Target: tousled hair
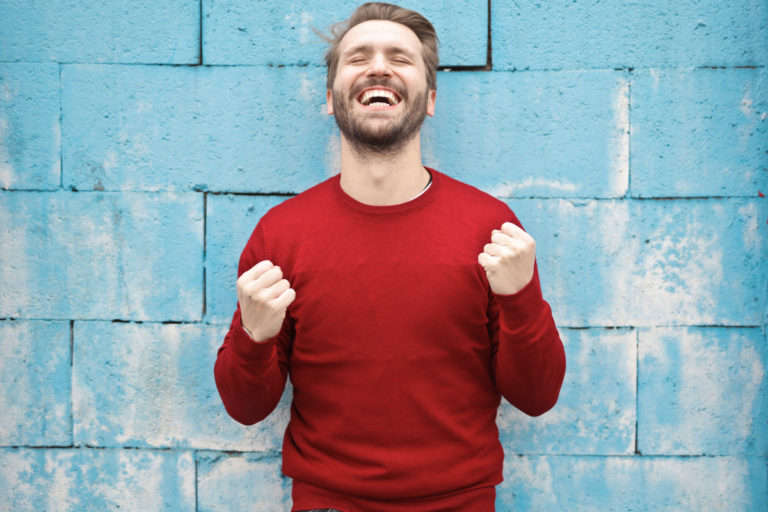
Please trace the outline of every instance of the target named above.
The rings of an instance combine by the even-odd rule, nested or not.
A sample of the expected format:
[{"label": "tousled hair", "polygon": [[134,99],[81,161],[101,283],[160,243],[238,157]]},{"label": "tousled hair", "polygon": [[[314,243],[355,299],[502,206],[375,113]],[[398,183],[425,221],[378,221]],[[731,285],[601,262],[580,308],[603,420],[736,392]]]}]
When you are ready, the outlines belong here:
[{"label": "tousled hair", "polygon": [[438,37],[432,24],[420,13],[393,4],[378,2],[366,2],[358,7],[347,20],[342,21],[331,26],[329,35],[320,35],[330,44],[324,58],[327,69],[327,88],[332,89],[338,67],[339,55],[339,44],[348,31],[360,23],[373,20],[384,20],[401,24],[413,31],[422,44],[422,56],[426,69],[426,76],[428,87],[436,90],[436,75],[438,64]]}]

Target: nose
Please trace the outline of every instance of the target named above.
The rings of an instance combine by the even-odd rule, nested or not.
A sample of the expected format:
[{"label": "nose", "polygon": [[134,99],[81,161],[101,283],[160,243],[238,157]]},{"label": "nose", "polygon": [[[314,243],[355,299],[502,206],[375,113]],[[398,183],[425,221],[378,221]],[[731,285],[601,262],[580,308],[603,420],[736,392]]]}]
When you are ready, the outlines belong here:
[{"label": "nose", "polygon": [[386,56],[380,53],[376,53],[370,61],[370,65],[367,71],[367,76],[390,76],[391,72]]}]

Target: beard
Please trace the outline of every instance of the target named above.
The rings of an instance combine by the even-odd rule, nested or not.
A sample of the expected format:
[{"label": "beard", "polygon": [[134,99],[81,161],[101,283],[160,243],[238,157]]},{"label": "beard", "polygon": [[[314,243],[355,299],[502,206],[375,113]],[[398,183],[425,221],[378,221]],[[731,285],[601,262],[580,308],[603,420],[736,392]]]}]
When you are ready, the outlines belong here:
[{"label": "beard", "polygon": [[[428,89],[417,93],[411,98],[404,90],[385,80],[369,79],[353,89],[346,98],[341,90],[333,89],[332,94],[335,121],[341,132],[352,147],[360,156],[370,152],[382,154],[391,154],[396,153],[419,132],[421,126],[426,116],[428,101]],[[373,118],[383,114],[372,112],[365,115],[353,115],[352,107],[361,91],[372,86],[380,86],[389,88],[397,92],[404,107],[402,114],[386,123],[382,124],[373,124],[367,117]]]}]

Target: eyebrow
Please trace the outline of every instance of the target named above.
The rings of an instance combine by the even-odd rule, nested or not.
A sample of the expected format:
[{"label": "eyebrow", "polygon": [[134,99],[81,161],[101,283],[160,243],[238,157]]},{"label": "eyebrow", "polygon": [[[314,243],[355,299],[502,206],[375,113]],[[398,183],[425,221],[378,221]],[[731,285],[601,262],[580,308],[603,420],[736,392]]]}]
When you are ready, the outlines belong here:
[{"label": "eyebrow", "polygon": [[[361,44],[350,48],[343,52],[342,57],[346,57],[358,53],[371,53],[374,49],[372,45],[368,44]],[[412,59],[416,57],[411,51],[404,47],[394,45],[386,48],[385,52],[388,54],[402,54]]]}]

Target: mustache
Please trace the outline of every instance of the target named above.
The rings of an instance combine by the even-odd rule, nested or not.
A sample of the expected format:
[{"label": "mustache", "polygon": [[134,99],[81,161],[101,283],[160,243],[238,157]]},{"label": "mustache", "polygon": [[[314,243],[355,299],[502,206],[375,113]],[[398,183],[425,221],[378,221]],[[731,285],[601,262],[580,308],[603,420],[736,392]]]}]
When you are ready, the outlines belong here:
[{"label": "mustache", "polygon": [[352,89],[350,93],[350,98],[353,99],[357,97],[363,90],[373,87],[382,87],[390,89],[394,91],[399,95],[401,99],[405,100],[407,95],[405,89],[393,82],[387,79],[377,78],[369,78],[364,81]]}]

